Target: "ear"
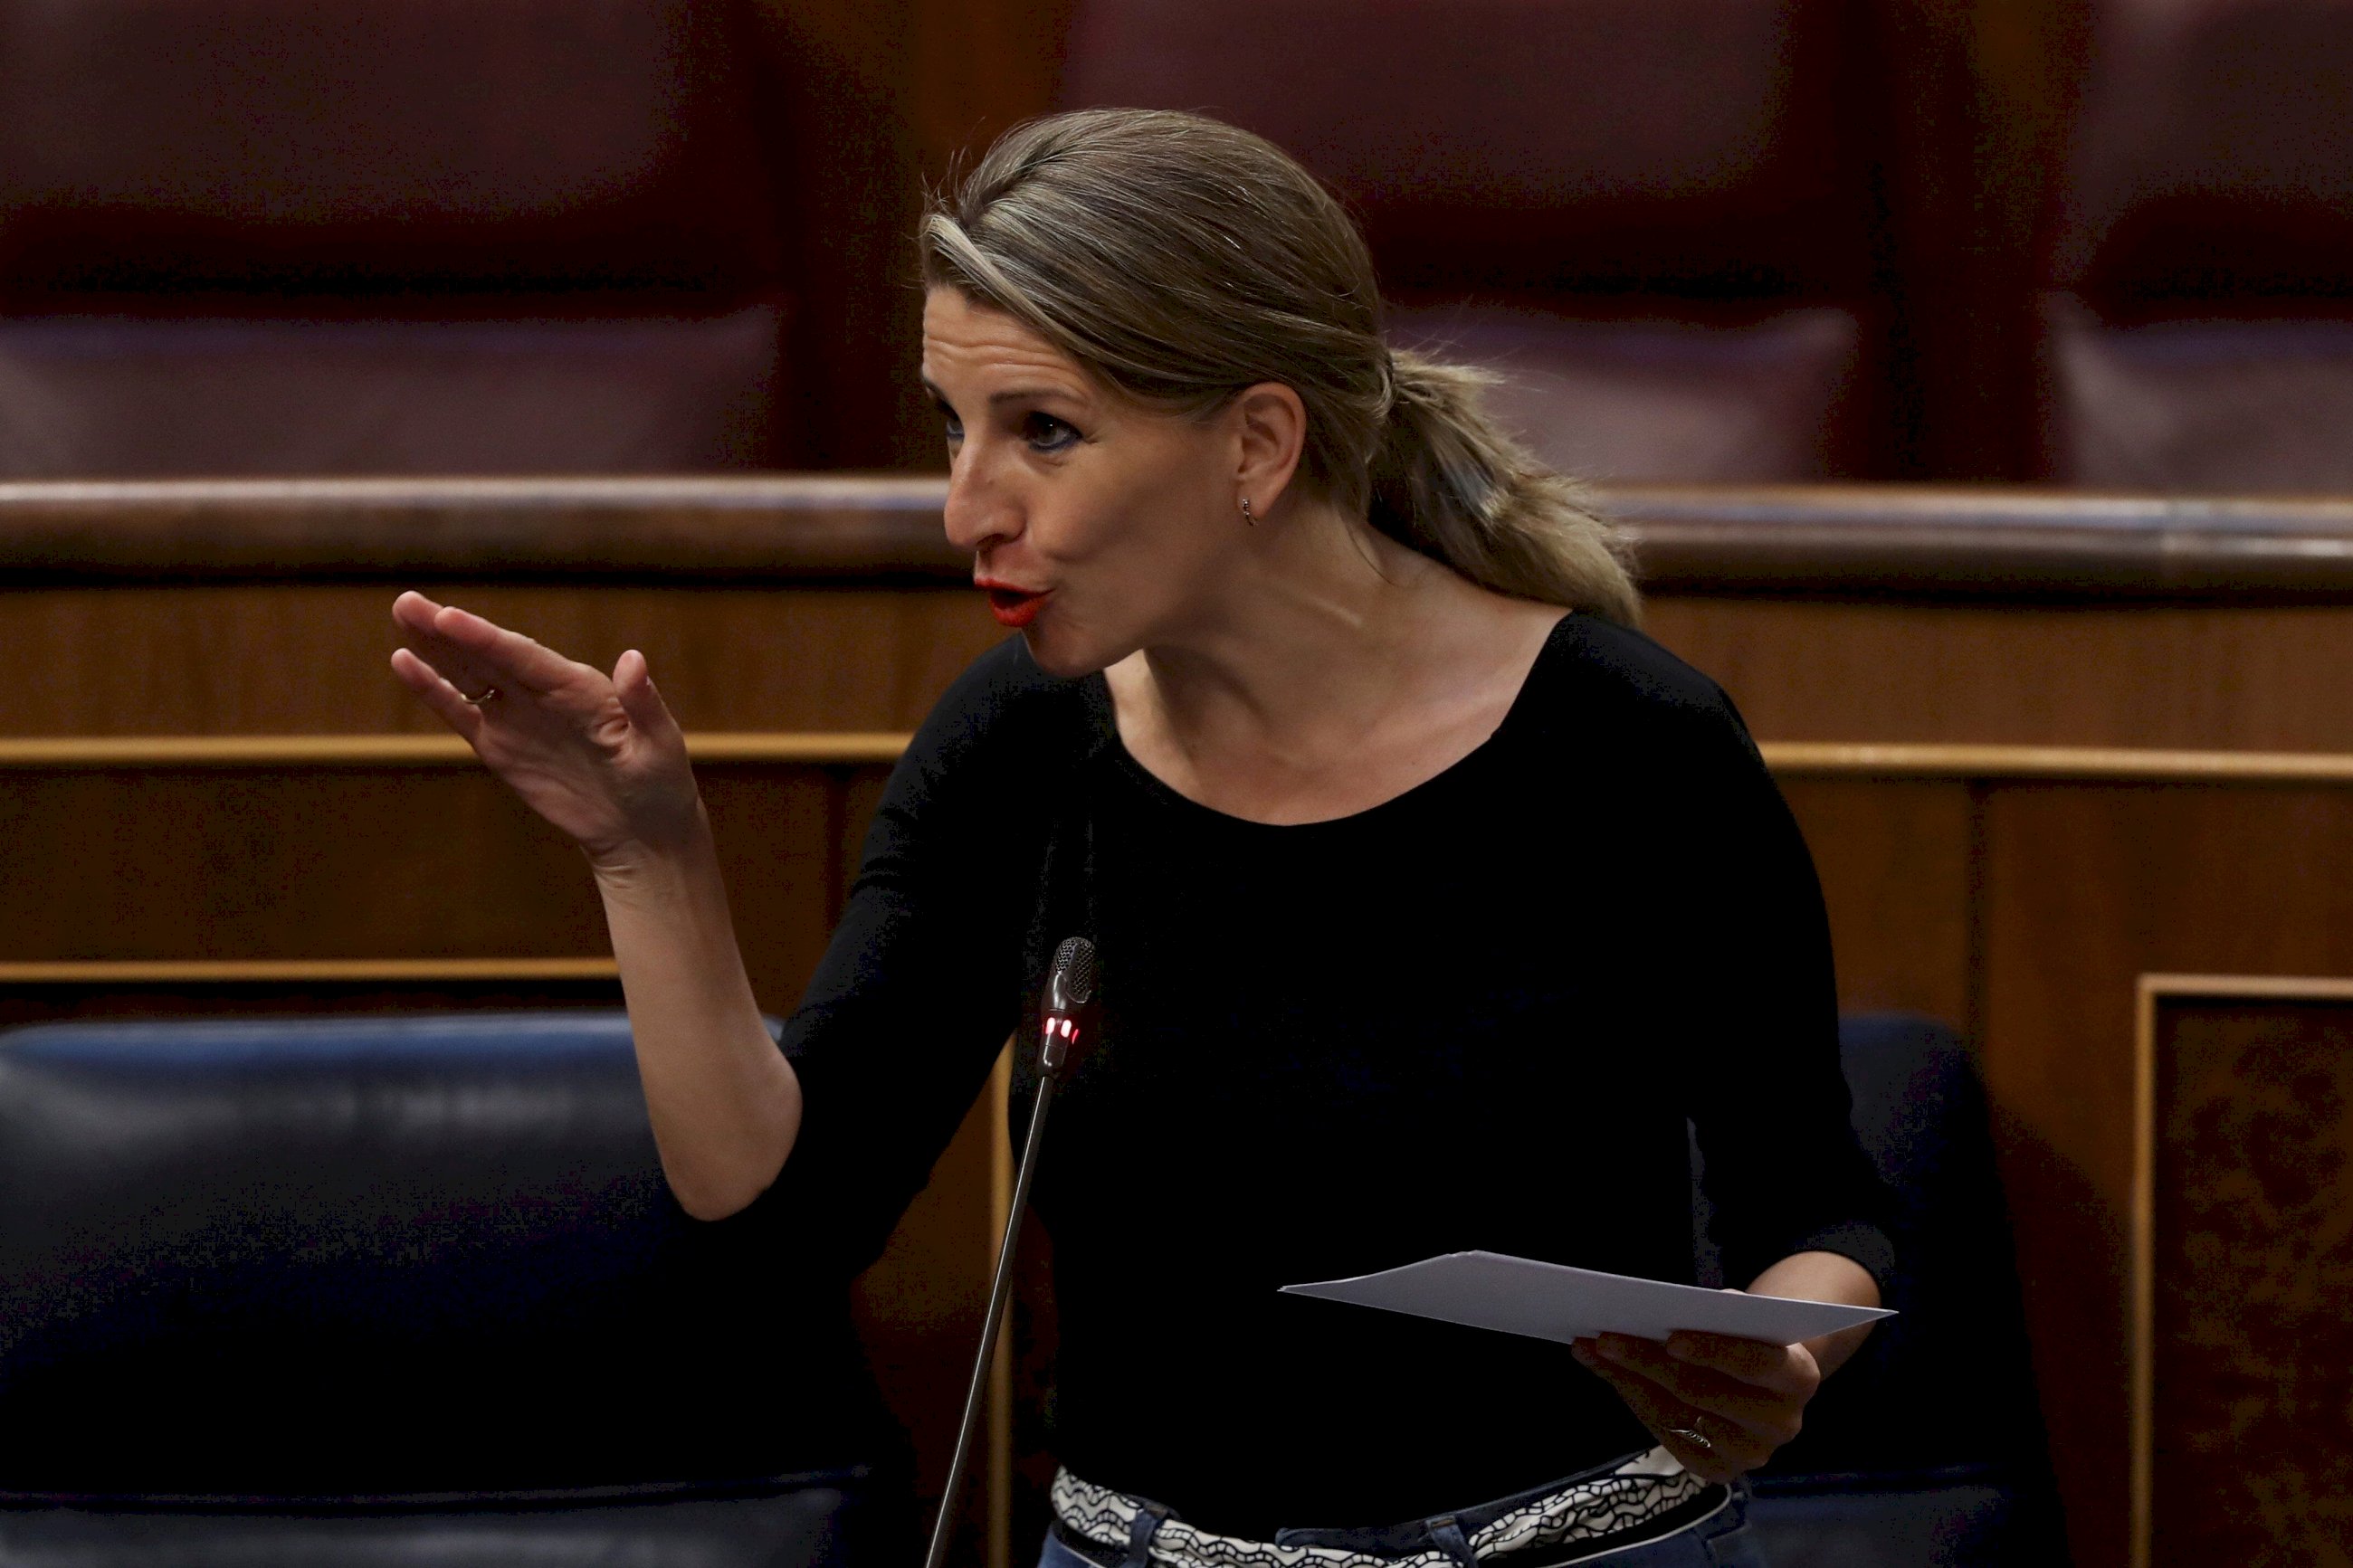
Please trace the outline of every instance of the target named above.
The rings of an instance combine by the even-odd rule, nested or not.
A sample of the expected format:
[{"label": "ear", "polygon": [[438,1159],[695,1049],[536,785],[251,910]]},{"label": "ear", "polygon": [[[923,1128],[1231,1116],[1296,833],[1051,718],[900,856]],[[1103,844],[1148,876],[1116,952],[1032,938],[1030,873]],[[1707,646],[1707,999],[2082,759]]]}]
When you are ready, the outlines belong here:
[{"label": "ear", "polygon": [[1262,520],[1271,515],[1292,482],[1303,452],[1307,420],[1302,399],[1293,388],[1278,382],[1255,384],[1239,394],[1228,409],[1236,442],[1236,499],[1249,498],[1255,515]]}]

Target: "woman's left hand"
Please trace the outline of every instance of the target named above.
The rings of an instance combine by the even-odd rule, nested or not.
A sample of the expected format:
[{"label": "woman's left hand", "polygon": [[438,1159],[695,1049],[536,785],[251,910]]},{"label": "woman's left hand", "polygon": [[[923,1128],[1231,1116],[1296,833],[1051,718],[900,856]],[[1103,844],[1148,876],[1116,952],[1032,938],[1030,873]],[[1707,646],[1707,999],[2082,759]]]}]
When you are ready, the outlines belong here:
[{"label": "woman's left hand", "polygon": [[1609,1383],[1641,1423],[1691,1471],[1710,1482],[1724,1481],[1761,1465],[1801,1429],[1803,1409],[1822,1382],[1823,1371],[1807,1344],[1786,1346],[1697,1331],[1678,1331],[1662,1343],[1614,1333],[1575,1342],[1572,1349],[1580,1363]]}]

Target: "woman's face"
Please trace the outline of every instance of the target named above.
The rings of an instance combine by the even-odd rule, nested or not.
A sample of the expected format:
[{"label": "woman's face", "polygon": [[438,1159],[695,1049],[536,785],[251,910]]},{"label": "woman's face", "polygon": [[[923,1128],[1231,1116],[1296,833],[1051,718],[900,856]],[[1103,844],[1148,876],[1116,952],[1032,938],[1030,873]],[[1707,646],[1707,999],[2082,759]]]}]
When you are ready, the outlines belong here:
[{"label": "woman's face", "polygon": [[944,526],[951,543],[974,552],[976,576],[1001,623],[1021,629],[1040,668],[1065,677],[1100,670],[1145,646],[1184,640],[1187,628],[1215,615],[1220,584],[1229,579],[1245,525],[1237,509],[1248,444],[1239,418],[1197,420],[1145,406],[1100,384],[1064,353],[1010,315],[974,302],[955,289],[934,288],[926,295],[922,374],[944,420],[951,470]]}]

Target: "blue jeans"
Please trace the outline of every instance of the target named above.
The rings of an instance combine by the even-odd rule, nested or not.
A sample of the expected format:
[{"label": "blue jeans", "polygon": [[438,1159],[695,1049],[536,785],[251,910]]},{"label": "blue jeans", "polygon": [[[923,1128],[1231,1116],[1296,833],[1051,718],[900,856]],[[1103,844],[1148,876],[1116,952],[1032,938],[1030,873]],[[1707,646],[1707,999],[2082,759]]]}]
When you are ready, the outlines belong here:
[{"label": "blue jeans", "polygon": [[[1713,1514],[1668,1535],[1574,1561],[1577,1568],[1588,1563],[1595,1568],[1769,1568],[1746,1517],[1747,1492],[1744,1483],[1735,1481],[1725,1506]],[[1038,1568],[1151,1568],[1132,1552],[1123,1563],[1099,1562],[1063,1542],[1058,1531],[1050,1530],[1039,1559]],[[1556,1552],[1530,1552],[1533,1559],[1558,1561]]]}]

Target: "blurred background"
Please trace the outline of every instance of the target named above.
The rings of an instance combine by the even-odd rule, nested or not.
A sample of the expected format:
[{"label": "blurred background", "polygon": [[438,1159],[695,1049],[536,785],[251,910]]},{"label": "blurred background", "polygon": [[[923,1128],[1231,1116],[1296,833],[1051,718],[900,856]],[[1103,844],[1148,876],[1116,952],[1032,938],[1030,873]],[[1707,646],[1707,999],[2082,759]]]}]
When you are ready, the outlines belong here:
[{"label": "blurred background", "polygon": [[[219,1533],[245,1502],[282,1563],[360,1561],[317,1495],[398,1494],[405,1519],[463,1513],[481,1554],[400,1535],[377,1562],[511,1562],[531,1543],[481,1522],[515,1487],[554,1488],[593,1515],[596,1487],[677,1477],[676,1431],[716,1432],[768,1468],[891,1454],[777,1348],[871,1367],[936,1502],[1010,1181],[1002,1068],[881,1258],[849,1286],[780,1252],[716,1252],[661,1196],[597,902],[571,847],[525,814],[385,673],[392,595],[417,586],[601,664],[642,647],[689,728],[761,1002],[789,1013],[833,924],[892,759],[955,671],[1002,637],[940,536],[941,433],[914,378],[920,306],[911,237],[926,190],[1021,118],[1087,104],[1192,108],[1264,132],[1329,182],[1366,227],[1399,341],[1495,368],[1503,416],[1558,467],[1596,480],[1637,548],[1651,634],[1733,693],[1807,834],[1830,903],[1858,1127],[1904,1203],[1905,1314],[1770,1478],[1778,1564],[2346,1564],[2353,1514],[2353,0],[0,0],[0,1562],[256,1561]],[[1044,1525],[1054,1319],[1042,1235],[1032,1234],[955,1561],[1019,1568]],[[653,1508],[580,1526],[667,1562],[702,1525]],[[708,1537],[807,1561],[808,1501],[775,1493],[785,1521]]]},{"label": "blurred background", "polygon": [[2343,426],[2353,384],[2353,33],[2327,0],[593,0],[26,1],[0,7],[0,474],[11,477],[937,468],[939,441],[910,377],[917,314],[907,238],[923,187],[1011,121],[1053,108],[1131,103],[1203,110],[1264,132],[1325,177],[1363,221],[1398,310],[1395,331],[1504,370],[1509,415],[1556,462],[1599,479],[2000,479],[2199,490],[2307,490],[2353,483]]}]

